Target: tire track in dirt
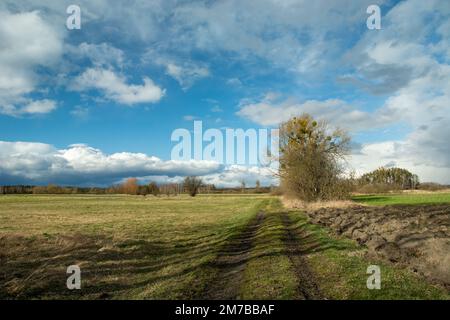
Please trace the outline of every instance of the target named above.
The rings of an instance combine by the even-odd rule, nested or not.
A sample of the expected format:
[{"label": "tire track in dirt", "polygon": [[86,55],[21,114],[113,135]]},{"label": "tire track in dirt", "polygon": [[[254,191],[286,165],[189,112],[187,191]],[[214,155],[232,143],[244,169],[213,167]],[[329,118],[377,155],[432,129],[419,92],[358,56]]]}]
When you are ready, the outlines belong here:
[{"label": "tire track in dirt", "polygon": [[239,293],[244,274],[245,269],[254,245],[254,240],[257,232],[260,228],[265,216],[264,212],[259,212],[249,223],[242,232],[231,238],[224,246],[220,252],[213,265],[218,270],[217,275],[207,286],[206,291],[203,295],[204,299],[222,300],[223,299],[232,300],[239,299]]},{"label": "tire track in dirt", "polygon": [[285,213],[281,213],[281,219],[286,232],[285,236],[283,239],[286,249],[286,253],[294,268],[298,283],[298,292],[304,300],[319,300],[324,298],[321,293],[319,287],[316,282],[314,275],[301,251],[301,244],[293,228],[293,223],[288,214],[284,212]]}]

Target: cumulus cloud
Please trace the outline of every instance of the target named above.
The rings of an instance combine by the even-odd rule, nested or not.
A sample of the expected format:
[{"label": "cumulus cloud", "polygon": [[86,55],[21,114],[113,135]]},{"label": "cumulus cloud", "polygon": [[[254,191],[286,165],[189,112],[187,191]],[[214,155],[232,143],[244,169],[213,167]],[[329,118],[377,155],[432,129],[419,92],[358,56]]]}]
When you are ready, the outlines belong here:
[{"label": "cumulus cloud", "polygon": [[181,182],[184,176],[193,175],[201,177],[205,183],[214,184],[219,187],[235,187],[240,185],[241,181],[245,181],[247,185],[254,185],[258,179],[262,185],[275,185],[277,181],[273,169],[265,167],[235,165],[225,166],[212,161],[164,161],[158,158],[141,153],[133,153],[125,152],[106,154],[100,150],[84,144],[75,144],[63,149],[58,149],[51,145],[42,143],[22,142],[8,142],[0,141],[0,178],[3,184],[12,184],[23,183],[38,184],[55,183],[69,185],[108,185],[122,180],[128,177],[137,177],[144,181],[173,182]]},{"label": "cumulus cloud", "polygon": [[310,114],[317,119],[324,119],[334,125],[355,131],[387,125],[392,120],[388,114],[380,112],[373,114],[359,110],[340,99],[330,99],[322,101],[314,100],[309,100],[299,104],[295,99],[289,99],[282,101],[275,101],[276,97],[272,94],[268,94],[262,101],[252,102],[246,100],[241,103],[241,107],[237,115],[260,125],[267,126],[275,126],[293,117],[306,113]]},{"label": "cumulus cloud", "polygon": [[9,104],[5,104],[2,108],[1,113],[12,116],[19,117],[25,115],[32,115],[45,114],[49,113],[53,111],[57,108],[57,104],[55,101],[46,99],[40,100],[34,100],[27,99],[23,101],[22,106],[17,106]]},{"label": "cumulus cloud", "polygon": [[[278,185],[278,179],[272,169],[265,167],[233,165],[229,166],[226,166],[219,172],[202,176],[200,177],[205,184],[214,184],[216,187],[223,188],[239,187],[243,181],[245,182],[247,187],[255,186],[257,180],[263,186]],[[142,177],[140,180],[146,183],[152,181],[159,183],[182,183],[184,177],[180,176],[171,177],[167,176],[148,176],[146,177]]]},{"label": "cumulus cloud", "polygon": [[128,84],[124,76],[118,75],[112,70],[100,68],[89,68],[74,80],[73,90],[82,91],[94,89],[101,91],[107,99],[126,105],[130,105],[147,102],[152,103],[158,102],[165,94],[165,90],[158,87],[149,77],[144,77],[142,85]]},{"label": "cumulus cloud", "polygon": [[369,112],[363,111],[359,106],[352,106],[340,99],[330,99],[322,101],[311,100],[301,103],[289,99],[282,101],[267,98],[260,101],[244,101],[241,105],[238,115],[261,125],[273,125],[306,111],[316,117],[327,119],[332,123],[348,129],[365,130],[386,125],[406,125],[411,131],[394,142],[390,139],[384,142],[382,133],[378,138],[379,142],[362,145],[352,158],[355,169],[360,172],[368,171],[382,165],[394,165],[406,167],[419,174],[423,180],[433,180],[449,183],[450,151],[448,140],[450,136],[450,67],[448,63],[450,6],[444,1],[428,1],[410,0],[398,3],[382,17],[383,30],[379,32],[367,31],[355,45],[344,55],[350,72],[338,77],[338,81],[350,83],[367,91],[371,95],[384,95],[386,100]]},{"label": "cumulus cloud", "polygon": [[237,165],[232,165],[224,168],[224,170],[220,172],[206,175],[202,177],[203,181],[209,184],[213,184],[219,187],[236,187],[240,186],[243,181],[246,183],[246,186],[254,186],[259,179],[262,186],[278,185],[278,179],[274,170],[268,167],[247,166]]},{"label": "cumulus cloud", "polygon": [[[367,16],[365,10],[372,1],[278,1],[274,0],[246,1],[233,0],[196,2],[156,0],[135,2],[133,8],[125,8],[121,2],[79,0],[83,11],[83,22],[91,26],[83,31],[92,43],[77,46],[79,56],[90,58],[93,67],[79,75],[79,90],[98,90],[111,100],[128,105],[143,102],[157,102],[165,92],[146,77],[143,83],[133,84],[115,69],[125,63],[121,51],[103,42],[106,35],[115,34],[119,40],[126,38],[128,42],[143,50],[151,43],[159,51],[150,58],[158,64],[185,89],[210,73],[208,66],[191,59],[213,53],[213,63],[224,59],[241,62],[253,69],[251,75],[259,73],[263,60],[272,71],[293,72],[299,74],[298,81],[313,75],[336,78],[337,71],[344,71],[338,80],[349,84],[352,91],[365,90],[368,103],[377,95],[377,101],[386,100],[368,111],[333,96],[331,91],[328,99],[299,101],[268,98],[257,101],[242,101],[238,115],[261,125],[275,125],[292,115],[307,112],[341,126],[357,130],[392,124],[404,123],[413,131],[394,142],[389,138],[386,145],[394,145],[399,160],[396,164],[420,168],[425,173],[435,171],[445,176],[443,169],[450,167],[449,133],[450,123],[450,53],[450,7],[447,1],[432,0],[428,1],[408,0],[389,5],[389,11],[383,12],[382,31],[363,30]],[[49,68],[60,59],[64,16],[65,4],[57,1],[4,0],[0,5],[0,112],[13,115],[28,114],[25,110],[40,112],[53,109],[50,101],[43,98],[32,100],[29,95],[39,89],[41,80],[37,70]],[[373,144],[362,144],[358,154],[367,156],[368,163],[377,158],[380,164],[392,164],[394,160],[382,158],[384,153],[393,158],[390,149]],[[19,12],[37,8],[46,14],[36,12],[9,13],[12,7]],[[369,146],[378,148],[383,153],[374,152]],[[355,41],[355,45],[347,52],[347,46]]]},{"label": "cumulus cloud", "polygon": [[365,145],[360,156],[355,156],[358,169],[378,161],[380,165],[393,161],[399,166],[409,168],[418,173],[422,179],[450,183],[450,145],[448,141],[450,137],[450,65],[445,54],[450,47],[449,38],[442,35],[449,35],[450,6],[444,1],[426,1],[410,0],[398,4],[388,12],[384,20],[383,32],[368,33],[348,52],[348,58],[354,66],[354,81],[368,83],[367,90],[390,94],[377,112],[390,115],[394,122],[407,124],[413,130],[401,140]]},{"label": "cumulus cloud", "polygon": [[387,167],[398,167],[405,168],[417,174],[422,182],[429,181],[445,184],[450,184],[450,166],[447,159],[440,159],[437,161],[431,158],[432,154],[428,155],[426,152],[418,153],[413,140],[408,139],[405,141],[387,141],[376,143],[372,143],[364,144],[358,153],[352,155],[349,159],[350,166],[358,174],[362,174],[376,169],[382,166]]},{"label": "cumulus cloud", "polygon": [[56,183],[61,184],[90,185],[107,185],[128,177],[143,177],[153,175],[166,175],[170,177],[191,175],[202,176],[215,173],[222,169],[222,165],[211,161],[164,161],[156,157],[140,153],[123,152],[110,154],[106,154],[100,150],[84,144],[74,144],[65,149],[57,149],[53,146],[41,143],[23,142],[2,142],[0,144],[0,179],[3,184],[29,183],[34,184]]},{"label": "cumulus cloud", "polygon": [[12,14],[7,11],[0,11],[0,41],[1,45],[0,56],[0,113],[11,115],[30,113],[44,113],[54,110],[54,103],[48,100],[34,101],[26,96],[38,88],[40,84],[36,71],[37,68],[51,68],[59,59],[62,52],[62,35],[56,31],[53,27],[43,20],[39,12],[36,11]]},{"label": "cumulus cloud", "polygon": [[50,112],[56,109],[57,106],[55,102],[55,101],[50,100],[46,99],[44,100],[32,101],[27,105],[21,109],[20,108],[20,113],[41,114],[49,113]]}]

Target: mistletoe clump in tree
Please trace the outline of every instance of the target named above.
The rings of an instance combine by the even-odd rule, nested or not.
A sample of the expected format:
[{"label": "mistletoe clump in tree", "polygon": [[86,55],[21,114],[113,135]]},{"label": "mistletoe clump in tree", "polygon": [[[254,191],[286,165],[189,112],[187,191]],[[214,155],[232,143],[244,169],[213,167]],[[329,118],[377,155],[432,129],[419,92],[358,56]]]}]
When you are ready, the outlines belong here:
[{"label": "mistletoe clump in tree", "polygon": [[294,117],[280,126],[280,166],[279,173],[282,187],[286,194],[306,201],[329,200],[346,198],[349,193],[348,183],[342,178],[343,170],[342,161],[349,150],[350,139],[344,131],[339,129],[330,130],[325,121],[315,121],[310,115],[305,114],[299,117]]}]

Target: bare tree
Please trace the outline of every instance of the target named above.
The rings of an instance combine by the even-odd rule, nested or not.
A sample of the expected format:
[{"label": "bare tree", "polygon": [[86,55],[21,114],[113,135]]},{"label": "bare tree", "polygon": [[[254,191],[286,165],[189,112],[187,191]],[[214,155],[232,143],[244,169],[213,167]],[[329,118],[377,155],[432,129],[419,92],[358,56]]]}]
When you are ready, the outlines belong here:
[{"label": "bare tree", "polygon": [[127,194],[134,195],[138,194],[139,186],[136,178],[129,178],[123,183],[122,188],[124,193]]},{"label": "bare tree", "polygon": [[149,193],[150,193],[155,196],[158,196],[160,193],[160,189],[156,183],[155,182],[151,182],[148,187]]},{"label": "bare tree", "polygon": [[194,176],[190,176],[192,177],[186,177],[184,180],[184,186],[185,190],[187,190],[190,195],[190,196],[195,197],[197,194],[199,190],[199,189],[202,185],[202,181],[201,179]]}]

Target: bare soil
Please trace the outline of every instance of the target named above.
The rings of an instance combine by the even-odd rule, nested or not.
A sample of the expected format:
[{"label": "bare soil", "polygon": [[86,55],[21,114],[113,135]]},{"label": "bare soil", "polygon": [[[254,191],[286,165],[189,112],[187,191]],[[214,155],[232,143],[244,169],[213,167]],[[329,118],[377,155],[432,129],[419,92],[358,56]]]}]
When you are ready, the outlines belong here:
[{"label": "bare soil", "polygon": [[343,208],[323,208],[316,210],[309,210],[307,213],[312,222],[329,227],[337,233],[353,239],[368,247],[368,255],[375,255],[393,263],[402,264],[433,282],[441,284],[450,289],[450,205],[421,205],[415,206],[397,205],[378,207],[362,206]]}]

